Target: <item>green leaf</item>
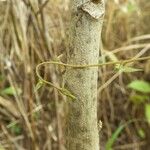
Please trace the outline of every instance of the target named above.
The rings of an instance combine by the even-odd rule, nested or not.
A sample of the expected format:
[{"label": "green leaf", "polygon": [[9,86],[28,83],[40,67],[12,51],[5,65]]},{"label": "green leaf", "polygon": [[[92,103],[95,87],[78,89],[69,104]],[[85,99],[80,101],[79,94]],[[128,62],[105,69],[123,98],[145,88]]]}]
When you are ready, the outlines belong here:
[{"label": "green leaf", "polygon": [[37,121],[40,119],[40,113],[38,112],[34,112],[32,115],[36,122]]},{"label": "green leaf", "polygon": [[128,87],[136,91],[142,92],[145,93],[150,93],[150,84],[147,82],[140,80],[134,80],[136,81],[132,81],[129,85],[128,83]]},{"label": "green leaf", "polygon": [[150,125],[150,104],[145,104],[145,115],[146,119]]},{"label": "green leaf", "polygon": [[22,131],[22,129],[20,125],[18,124],[16,124],[10,127],[11,132],[17,135],[20,135]]},{"label": "green leaf", "polygon": [[106,148],[105,146],[106,150],[112,150],[113,148],[112,147],[115,142],[117,139],[119,135],[126,126],[138,120],[130,120],[124,124],[120,125],[115,131],[109,139],[106,144]]},{"label": "green leaf", "polygon": [[138,8],[136,4],[136,3],[129,2],[127,6],[127,9],[129,13],[131,13],[137,10]]},{"label": "green leaf", "polygon": [[142,95],[136,94],[137,95],[132,95],[130,96],[130,100],[135,104],[140,104],[144,102],[149,99],[150,99],[150,97],[146,95]]},{"label": "green leaf", "polygon": [[35,87],[34,91],[36,92],[38,90],[44,85],[44,81],[43,83],[41,80],[39,80]]},{"label": "green leaf", "polygon": [[143,139],[146,137],[145,133],[143,129],[139,129],[138,132],[139,136]]},{"label": "green leaf", "polygon": [[64,88],[63,87],[60,91],[60,92],[68,97],[69,97],[74,100],[77,98],[68,90]]},{"label": "green leaf", "polygon": [[134,0],[129,0],[128,3],[124,3],[126,4],[122,6],[121,9],[124,13],[133,13],[138,10],[138,6],[135,1],[134,3]]},{"label": "green leaf", "polygon": [[128,73],[135,72],[142,71],[142,69],[139,69],[131,67],[126,66],[119,64],[118,63],[115,67],[115,70],[121,72],[130,72]]},{"label": "green leaf", "polygon": [[2,94],[7,95],[12,95],[13,96],[17,94],[20,95],[22,92],[23,91],[19,88],[17,88],[17,89],[12,86],[5,88],[4,90],[0,91],[0,94],[4,95]]},{"label": "green leaf", "polygon": [[112,135],[108,141],[107,140],[106,146],[106,150],[112,150],[112,147],[115,142],[117,139],[119,135],[124,128],[124,125],[120,125]]}]

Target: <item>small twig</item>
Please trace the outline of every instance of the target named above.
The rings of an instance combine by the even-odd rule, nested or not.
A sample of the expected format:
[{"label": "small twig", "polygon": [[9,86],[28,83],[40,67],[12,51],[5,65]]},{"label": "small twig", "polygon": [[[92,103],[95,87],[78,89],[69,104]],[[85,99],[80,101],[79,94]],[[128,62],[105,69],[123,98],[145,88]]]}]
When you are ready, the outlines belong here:
[{"label": "small twig", "polygon": [[126,149],[130,149],[134,148],[135,150],[136,147],[140,147],[146,145],[146,141],[140,141],[142,142],[131,143],[123,145],[117,146],[114,148],[117,150]]},{"label": "small twig", "polygon": [[37,10],[36,15],[40,14],[47,4],[48,4],[49,0],[47,0],[42,4],[41,3],[41,7],[40,5],[38,12]]}]

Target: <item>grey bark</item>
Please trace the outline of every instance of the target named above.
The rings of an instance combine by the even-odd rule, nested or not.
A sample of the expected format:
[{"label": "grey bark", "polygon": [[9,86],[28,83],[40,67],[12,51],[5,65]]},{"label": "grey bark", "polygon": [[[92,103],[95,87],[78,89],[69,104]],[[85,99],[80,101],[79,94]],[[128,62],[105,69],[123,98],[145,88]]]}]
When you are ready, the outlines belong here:
[{"label": "grey bark", "polygon": [[[78,99],[72,100],[68,98],[67,102],[68,106],[67,112],[66,131],[66,146],[67,150],[99,150],[99,140],[97,120],[97,86],[98,68],[89,68],[79,69],[67,68],[65,76],[65,88],[71,92]],[[70,4],[71,12],[71,19],[69,35],[69,45],[67,53],[67,63],[72,64],[82,65],[87,64],[96,64],[98,63],[100,43],[102,23],[103,22],[104,6],[104,2],[100,0],[95,0],[91,1],[85,0],[71,0]]]}]

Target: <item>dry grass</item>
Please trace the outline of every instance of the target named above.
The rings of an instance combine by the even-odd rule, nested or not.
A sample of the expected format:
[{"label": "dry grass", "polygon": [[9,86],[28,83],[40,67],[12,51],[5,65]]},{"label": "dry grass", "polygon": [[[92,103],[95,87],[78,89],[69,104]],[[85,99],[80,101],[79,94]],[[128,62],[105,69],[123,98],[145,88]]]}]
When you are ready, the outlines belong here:
[{"label": "dry grass", "polygon": [[[64,141],[63,134],[65,117],[64,112],[65,97],[56,90],[51,87],[44,86],[37,92],[35,92],[35,87],[38,80],[35,71],[36,65],[43,61],[54,60],[61,54],[65,53],[66,45],[66,35],[69,24],[68,5],[69,0],[5,0],[0,2],[0,79],[0,92],[8,87],[12,87],[15,89],[14,94],[1,94],[0,101],[0,148],[11,150],[51,150],[64,150]],[[150,34],[149,30],[150,24],[150,4],[149,0],[120,0],[107,0],[107,8],[102,35],[103,46],[101,51],[102,57],[99,59],[104,62],[132,58],[136,58],[150,55],[150,51],[149,47],[150,41]],[[131,119],[144,119],[144,114],[143,107],[133,105],[129,99],[130,91],[125,87],[129,82],[135,79],[141,79],[150,81],[150,61],[142,61],[131,64],[139,68],[143,68],[143,72],[128,74],[122,74],[114,72],[112,67],[102,67],[99,71],[99,94],[98,117],[103,121],[103,128],[101,132],[101,146],[103,150],[106,142],[120,123],[124,123]],[[142,149],[146,150],[150,145],[150,136],[148,123],[142,122],[136,122],[126,127],[115,143],[114,149],[132,149],[137,150]],[[48,66],[41,69],[41,73],[45,79],[52,81],[57,85],[61,85],[63,70],[55,66]],[[137,133],[140,128],[144,129],[146,133],[146,138],[141,139]],[[133,2],[132,6],[127,6],[128,2]]]}]

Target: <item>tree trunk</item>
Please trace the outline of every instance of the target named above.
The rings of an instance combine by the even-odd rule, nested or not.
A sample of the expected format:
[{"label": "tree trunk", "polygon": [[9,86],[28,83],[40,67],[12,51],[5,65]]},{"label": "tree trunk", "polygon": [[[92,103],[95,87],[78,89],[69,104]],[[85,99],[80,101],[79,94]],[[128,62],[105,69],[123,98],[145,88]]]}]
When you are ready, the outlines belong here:
[{"label": "tree trunk", "polygon": [[[98,68],[85,68],[81,69],[67,68],[65,76],[65,88],[71,92],[78,99],[72,100],[68,98],[67,104],[68,104],[66,128],[66,146],[67,150],[99,150],[99,140],[97,120],[97,86]],[[80,65],[89,64],[96,64],[98,63],[100,43],[102,23],[103,22],[104,6],[104,2],[101,0],[94,0],[90,2],[87,0],[71,0],[70,6],[71,10],[71,20],[69,36],[69,45],[67,53],[67,63],[72,64]]]}]

